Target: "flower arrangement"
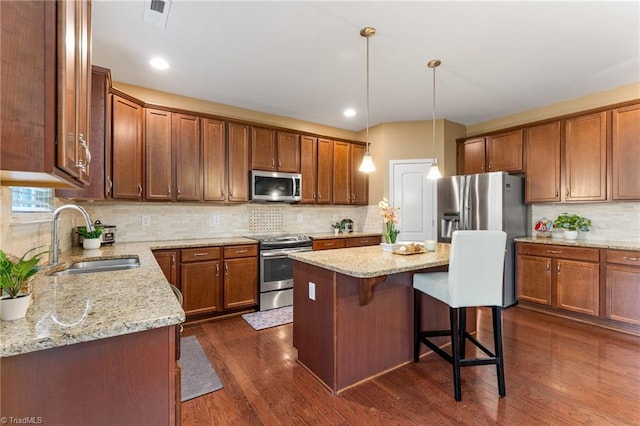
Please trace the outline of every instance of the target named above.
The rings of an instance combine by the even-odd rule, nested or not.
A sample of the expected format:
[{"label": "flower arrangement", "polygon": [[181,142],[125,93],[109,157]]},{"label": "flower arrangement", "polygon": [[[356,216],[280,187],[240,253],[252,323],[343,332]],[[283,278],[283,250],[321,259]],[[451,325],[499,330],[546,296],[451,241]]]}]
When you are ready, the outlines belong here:
[{"label": "flower arrangement", "polygon": [[395,227],[399,222],[397,215],[399,208],[395,208],[391,206],[386,198],[384,198],[377,204],[383,219],[383,236],[386,243],[395,243],[398,235],[400,231]]}]

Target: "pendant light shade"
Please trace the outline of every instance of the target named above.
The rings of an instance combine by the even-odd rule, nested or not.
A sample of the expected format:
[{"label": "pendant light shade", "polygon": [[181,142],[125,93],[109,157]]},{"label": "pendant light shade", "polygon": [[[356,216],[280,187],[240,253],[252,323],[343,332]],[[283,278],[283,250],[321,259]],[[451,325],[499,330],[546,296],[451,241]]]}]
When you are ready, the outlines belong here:
[{"label": "pendant light shade", "polygon": [[435,74],[436,68],[441,64],[441,60],[435,59],[428,62],[427,66],[433,70],[433,89],[432,120],[432,133],[433,155],[433,159],[434,161],[428,173],[427,178],[433,180],[441,178],[442,176],[437,164],[436,147],[436,114],[435,110],[436,102],[436,95]]},{"label": "pendant light shade", "polygon": [[360,35],[366,39],[366,114],[366,151],[363,157],[362,162],[359,168],[360,172],[370,173],[376,170],[375,166],[373,163],[372,157],[369,150],[370,145],[369,138],[369,38],[375,35],[376,31],[374,27],[365,27],[360,31]]}]

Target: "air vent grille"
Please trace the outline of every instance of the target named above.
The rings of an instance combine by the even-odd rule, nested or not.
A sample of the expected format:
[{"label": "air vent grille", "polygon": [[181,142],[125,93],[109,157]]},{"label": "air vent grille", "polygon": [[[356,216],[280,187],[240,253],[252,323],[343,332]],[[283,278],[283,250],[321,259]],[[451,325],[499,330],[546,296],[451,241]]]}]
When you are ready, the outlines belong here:
[{"label": "air vent grille", "polygon": [[146,23],[162,27],[166,27],[167,20],[170,9],[171,4],[171,0],[144,0],[144,12],[143,21]]}]

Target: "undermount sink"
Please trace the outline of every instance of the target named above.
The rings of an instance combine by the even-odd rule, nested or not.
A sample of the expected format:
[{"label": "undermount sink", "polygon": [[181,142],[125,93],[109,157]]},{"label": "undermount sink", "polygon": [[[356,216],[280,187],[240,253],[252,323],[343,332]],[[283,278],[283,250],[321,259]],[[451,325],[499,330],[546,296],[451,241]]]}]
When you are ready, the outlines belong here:
[{"label": "undermount sink", "polygon": [[134,256],[130,257],[109,259],[102,259],[88,260],[76,262],[73,263],[65,269],[49,274],[55,276],[82,274],[113,271],[119,270],[132,269],[140,267],[140,262],[138,256]]}]

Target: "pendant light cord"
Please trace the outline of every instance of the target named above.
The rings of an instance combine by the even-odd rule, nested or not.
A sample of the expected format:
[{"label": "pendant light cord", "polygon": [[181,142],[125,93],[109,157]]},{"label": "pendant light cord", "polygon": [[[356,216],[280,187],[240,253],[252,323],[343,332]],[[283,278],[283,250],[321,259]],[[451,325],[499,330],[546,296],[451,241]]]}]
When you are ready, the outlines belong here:
[{"label": "pendant light cord", "polygon": [[432,116],[432,133],[433,155],[434,161],[437,165],[436,152],[436,114],[435,110],[436,106],[436,88],[435,79],[436,67],[433,67],[433,93]]},{"label": "pendant light cord", "polygon": [[369,80],[369,37],[366,37],[366,110],[365,114],[366,118],[366,141],[367,143],[366,148],[366,152],[369,153],[369,144],[370,146],[369,137],[369,85],[370,87]]}]

